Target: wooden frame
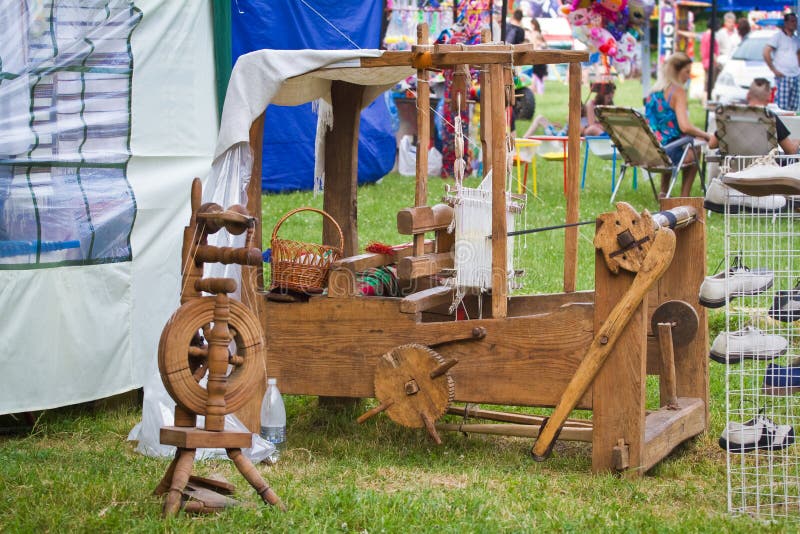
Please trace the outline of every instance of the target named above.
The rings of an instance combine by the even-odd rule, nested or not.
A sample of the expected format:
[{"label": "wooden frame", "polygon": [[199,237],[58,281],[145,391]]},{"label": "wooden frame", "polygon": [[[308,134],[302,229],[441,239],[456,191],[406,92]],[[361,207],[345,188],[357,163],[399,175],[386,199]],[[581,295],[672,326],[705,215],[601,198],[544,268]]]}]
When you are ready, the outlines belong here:
[{"label": "wooden frame", "polygon": [[[577,228],[566,229],[563,294],[507,296],[504,261],[506,236],[504,204],[504,95],[509,94],[505,73],[512,64],[569,63],[567,223],[578,222],[581,61],[588,59],[584,52],[532,51],[525,45],[490,44],[467,47],[419,45],[410,52],[385,53],[381,58],[361,59],[361,66],[413,65],[424,78],[426,69],[471,64],[483,65],[482,134],[494,170],[493,191],[493,288],[497,288],[483,307],[489,316],[479,320],[455,321],[446,309],[451,297],[448,288],[426,286],[427,275],[447,264],[451,244],[442,230],[450,220],[427,205],[425,165],[419,165],[414,207],[404,211],[398,225],[414,236],[414,247],[395,255],[357,254],[357,133],[363,90],[342,82],[332,81],[334,127],[326,136],[325,186],[324,209],[340,224],[345,236],[345,258],[333,266],[327,296],[314,296],[302,303],[273,302],[265,297],[260,266],[257,274],[243,273],[243,292],[258,309],[266,335],[268,376],[277,377],[283,393],[355,398],[374,397],[373,380],[376,359],[396,346],[411,343],[433,346],[445,358],[460,362],[448,371],[456,383],[455,401],[524,406],[556,406],[577,368],[599,325],[631,284],[633,273],[612,274],[597,253],[595,292],[576,292]],[[593,471],[620,470],[642,474],[682,441],[706,430],[708,422],[707,332],[705,310],[699,306],[697,290],[705,274],[705,237],[703,224],[693,224],[680,232],[674,261],[652,291],[643,299],[589,389],[584,392],[576,407],[594,411],[591,432],[582,423],[570,434],[593,441]],[[663,409],[647,416],[643,400],[646,376],[661,373],[661,351],[648,328],[651,312],[661,303],[675,298],[691,303],[701,321],[697,336],[688,345],[674,348],[679,410]],[[355,272],[397,261],[417,287],[405,298],[365,297],[356,295]],[[255,160],[248,191],[248,211],[260,214],[260,170],[263,115],[251,125],[250,138]],[[420,143],[426,146],[428,117],[424,90],[420,90]],[[664,208],[686,203],[696,208],[698,220],[703,221],[701,199],[666,199]],[[258,401],[240,414],[249,426],[257,425]],[[469,335],[475,327],[485,328],[486,336],[478,341]],[[424,231],[439,230],[434,242],[424,240]],[[329,244],[333,234],[326,229],[324,240]]]}]

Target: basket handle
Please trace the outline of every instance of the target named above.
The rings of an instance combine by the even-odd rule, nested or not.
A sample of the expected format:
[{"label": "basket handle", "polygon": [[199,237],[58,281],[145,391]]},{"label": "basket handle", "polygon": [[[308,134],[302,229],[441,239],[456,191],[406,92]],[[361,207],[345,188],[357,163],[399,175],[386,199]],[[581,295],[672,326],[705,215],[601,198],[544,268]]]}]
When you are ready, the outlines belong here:
[{"label": "basket handle", "polygon": [[273,230],[271,240],[276,239],[280,227],[289,217],[299,212],[305,211],[309,211],[317,213],[328,219],[334,226],[337,232],[338,232],[340,244],[338,248],[343,252],[344,248],[344,238],[343,233],[339,225],[334,218],[325,211],[310,207],[300,207],[292,210],[285,214],[277,223]]}]

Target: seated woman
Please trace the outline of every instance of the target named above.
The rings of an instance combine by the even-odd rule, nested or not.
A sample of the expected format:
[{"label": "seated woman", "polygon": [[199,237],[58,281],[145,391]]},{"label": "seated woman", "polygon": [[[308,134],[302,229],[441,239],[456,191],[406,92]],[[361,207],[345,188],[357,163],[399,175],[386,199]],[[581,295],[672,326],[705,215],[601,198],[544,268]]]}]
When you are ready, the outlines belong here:
[{"label": "seated woman", "polygon": [[582,128],[581,136],[593,136],[602,135],[604,132],[603,126],[598,122],[595,112],[596,106],[607,106],[614,105],[613,99],[616,87],[613,83],[596,83],[592,85],[592,90],[595,94],[595,98],[588,101],[584,106],[584,112],[586,120],[586,126]]},{"label": "seated woman", "polygon": [[[662,67],[662,76],[656,83],[651,92],[645,99],[645,114],[649,124],[662,146],[667,145],[685,136],[690,136],[707,141],[711,141],[711,135],[690,123],[688,112],[688,98],[684,86],[689,81],[692,61],[684,52],[676,52],[667,58]],[[688,150],[684,163],[690,165],[684,168],[681,195],[685,197],[690,195],[692,185],[698,169],[693,150]],[[675,165],[679,162],[685,148],[685,145],[668,148],[666,152]],[[669,176],[662,173],[661,184],[661,195],[665,197],[669,184]]]},{"label": "seated woman", "polygon": [[[605,132],[602,126],[598,121],[595,112],[596,106],[603,105],[613,105],[613,99],[615,92],[615,85],[611,83],[597,83],[592,85],[592,91],[596,95],[582,107],[580,136],[592,136],[601,135]],[[523,137],[529,137],[534,135],[539,128],[543,129],[546,135],[557,136],[563,136],[567,135],[567,126],[561,128],[558,124],[553,123],[543,116],[536,116]]]}]

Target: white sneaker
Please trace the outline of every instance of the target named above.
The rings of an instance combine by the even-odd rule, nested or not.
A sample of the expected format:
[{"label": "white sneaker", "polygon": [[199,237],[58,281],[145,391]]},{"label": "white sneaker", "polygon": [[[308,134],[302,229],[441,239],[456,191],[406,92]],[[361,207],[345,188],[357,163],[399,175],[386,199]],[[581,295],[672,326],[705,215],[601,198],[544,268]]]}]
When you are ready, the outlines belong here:
[{"label": "white sneaker", "polygon": [[737,296],[756,295],[770,288],[773,283],[774,273],[766,269],[751,269],[745,266],[736,264],[728,272],[724,271],[712,276],[706,277],[700,287],[699,296],[700,305],[710,308],[718,308],[724,306],[727,301]]},{"label": "white sneaker", "polygon": [[741,211],[758,212],[768,212],[780,210],[785,207],[787,202],[785,197],[777,195],[762,196],[758,197],[746,195],[731,188],[724,184],[718,179],[713,179],[707,188],[704,203],[704,207],[709,210],[719,213],[725,213],[725,205],[728,204],[728,213],[735,214]]},{"label": "white sneaker", "polygon": [[782,336],[774,334],[767,334],[752,326],[747,326],[735,332],[722,332],[714,339],[710,351],[710,359],[720,363],[737,363],[746,358],[761,360],[767,360],[772,359],[787,352],[789,342]]},{"label": "white sneaker", "polygon": [[729,452],[738,453],[751,451],[756,449],[769,450],[779,450],[785,448],[794,443],[795,439],[794,430],[791,425],[779,425],[762,415],[744,423],[728,422],[719,440],[719,446]]}]

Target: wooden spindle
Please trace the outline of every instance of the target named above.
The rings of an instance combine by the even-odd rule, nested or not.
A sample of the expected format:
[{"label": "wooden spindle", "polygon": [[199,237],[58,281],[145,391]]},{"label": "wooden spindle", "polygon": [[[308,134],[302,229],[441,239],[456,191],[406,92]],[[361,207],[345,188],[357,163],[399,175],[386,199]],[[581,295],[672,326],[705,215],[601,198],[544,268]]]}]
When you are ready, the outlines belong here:
[{"label": "wooden spindle", "polygon": [[678,409],[678,404],[676,374],[674,351],[672,336],[672,323],[658,323],[658,336],[660,351],[661,370],[660,379],[663,384],[662,391],[666,394],[662,396],[660,403],[662,407],[666,406],[670,409]]}]

